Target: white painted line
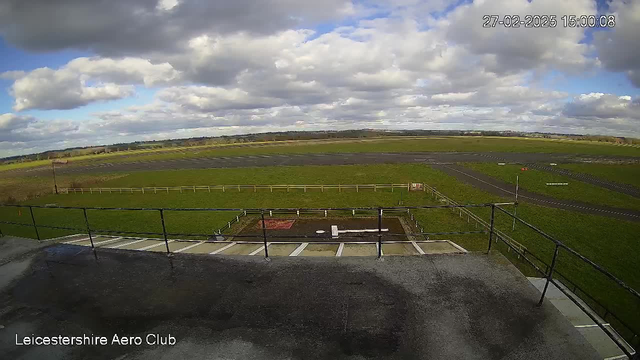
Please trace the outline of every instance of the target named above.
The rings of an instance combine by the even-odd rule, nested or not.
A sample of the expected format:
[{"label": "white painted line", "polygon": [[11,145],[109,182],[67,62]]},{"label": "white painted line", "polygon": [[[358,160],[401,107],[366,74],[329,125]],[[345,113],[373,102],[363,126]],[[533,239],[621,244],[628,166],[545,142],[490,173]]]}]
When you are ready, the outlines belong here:
[{"label": "white painted line", "polygon": [[221,248],[210,253],[210,255],[214,255],[219,253],[235,245],[237,243],[233,242]]},{"label": "white painted line", "polygon": [[[590,324],[586,325],[579,325],[573,326],[576,328],[585,328],[596,327],[600,327],[596,324]],[[605,326],[610,326],[609,322],[601,325]]]},{"label": "white painted line", "polygon": [[297,256],[310,244],[308,243],[302,243],[299,247],[294,250],[289,256]]},{"label": "white painted line", "polygon": [[627,358],[627,355],[623,355],[625,354],[621,355],[610,357],[605,358],[604,360],[614,360]]},{"label": "white painted line", "polygon": [[342,255],[342,254],[344,247],[344,243],[340,243],[339,247],[336,254],[336,257],[341,257]]},{"label": "white painted line", "polygon": [[[160,246],[165,245],[165,242],[163,241],[158,241],[161,243],[157,244],[156,244],[145,247],[138,249],[134,249],[140,251],[144,251],[152,248]],[[169,240],[168,239],[167,244],[170,243],[174,242],[174,240]]]},{"label": "white painted line", "polygon": [[[255,255],[263,251],[265,247],[264,245],[262,246],[249,254],[251,256]],[[267,243],[267,248],[270,244],[271,243]]]},{"label": "white painted line", "polygon": [[94,241],[94,246],[98,246],[99,245],[116,241],[122,239],[122,237],[118,237],[111,239],[95,243]]},{"label": "white painted line", "polygon": [[206,242],[204,241],[202,241],[195,244],[191,245],[190,245],[181,249],[174,251],[175,253],[179,253],[195,247],[200,245]]},{"label": "white painted line", "polygon": [[425,254],[424,250],[420,247],[419,247],[415,241],[413,241],[411,242],[414,247],[420,254],[421,255],[425,255]]},{"label": "white painted line", "polygon": [[448,240],[445,241],[449,243],[449,244],[453,246],[459,250],[465,253],[468,253],[468,251],[460,246]]},{"label": "white painted line", "polygon": [[76,240],[65,242],[63,243],[66,244],[72,244],[77,242],[86,241],[84,240],[89,240],[89,237],[85,237],[87,238],[81,238],[83,239]]},{"label": "white painted line", "polygon": [[133,244],[141,242],[146,240],[148,239],[144,238],[139,240],[134,240],[134,241],[117,245],[109,247],[108,248],[114,249],[122,247]]},{"label": "white painted line", "polygon": [[50,241],[61,240],[77,236],[84,236],[84,234],[70,234],[72,235],[68,235],[54,238],[48,239]]}]

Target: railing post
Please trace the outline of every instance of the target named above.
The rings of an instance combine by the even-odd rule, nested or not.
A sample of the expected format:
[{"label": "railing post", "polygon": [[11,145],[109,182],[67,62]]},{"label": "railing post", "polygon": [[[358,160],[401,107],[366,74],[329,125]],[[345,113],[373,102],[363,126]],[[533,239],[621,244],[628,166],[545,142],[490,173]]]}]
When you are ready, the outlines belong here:
[{"label": "railing post", "polygon": [[489,241],[487,253],[488,255],[491,249],[492,241],[494,230],[495,207],[495,205],[493,204],[491,204],[491,215],[490,224]]},{"label": "railing post", "polygon": [[559,250],[559,248],[558,244],[556,244],[552,261],[551,266],[547,275],[547,280],[544,287],[541,297],[538,303],[538,306],[541,306],[547,290],[549,284],[552,278]]},{"label": "railing post", "polygon": [[32,220],[32,221],[36,235],[37,239],[37,240],[41,241],[37,226],[35,220],[34,214],[33,211],[32,206],[29,206],[30,213]]},{"label": "railing post", "polygon": [[268,248],[266,231],[266,227],[264,215],[264,210],[261,210],[261,215],[262,227],[264,244],[264,248],[265,258],[269,259],[268,258]]},{"label": "railing post", "polygon": [[378,258],[382,258],[382,208],[379,208],[378,211]]},{"label": "railing post", "polygon": [[168,241],[166,228],[165,223],[163,209],[159,209],[160,213],[161,220],[163,232],[163,235],[165,243],[167,254],[170,254],[170,250],[168,245]]},{"label": "railing post", "polygon": [[90,241],[92,249],[95,251],[95,247],[93,242],[91,230],[89,224],[86,208],[83,208],[83,212],[86,226]]}]

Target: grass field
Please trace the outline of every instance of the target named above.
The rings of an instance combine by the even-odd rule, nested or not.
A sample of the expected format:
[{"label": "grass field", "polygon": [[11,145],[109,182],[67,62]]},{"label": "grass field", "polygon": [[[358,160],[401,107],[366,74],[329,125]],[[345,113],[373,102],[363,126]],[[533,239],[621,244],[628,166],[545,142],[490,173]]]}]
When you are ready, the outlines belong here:
[{"label": "grass field", "polygon": [[587,174],[623,184],[628,184],[640,188],[640,165],[636,164],[559,164],[558,167],[575,172]]},{"label": "grass field", "polygon": [[[563,153],[597,155],[612,155],[640,157],[640,149],[635,147],[624,147],[606,143],[553,139],[473,137],[401,138],[319,140],[266,143],[250,143],[240,146],[231,144],[185,148],[178,148],[143,150],[75,157],[69,159],[74,163],[85,163],[89,161],[93,163],[143,161],[162,160],[184,158],[230,156],[265,154],[339,153],[378,152],[462,151],[475,152],[512,152],[535,153]],[[25,163],[0,165],[0,171],[26,167],[46,165],[48,161],[43,160]]]},{"label": "grass field", "polygon": [[[516,176],[519,176],[519,188],[561,199],[573,200],[600,205],[606,205],[614,207],[640,210],[640,199],[624,194],[593,185],[562,175],[532,168],[526,171],[521,171],[522,166],[509,164],[500,166],[494,163],[465,163],[464,166],[509,183],[513,184],[515,189],[516,180]],[[567,183],[570,185],[564,186],[547,186],[546,183]]]},{"label": "grass field", "polygon": [[[205,184],[348,183],[385,183],[426,182],[445,194],[463,203],[478,203],[509,200],[480,191],[428,166],[413,164],[396,165],[334,166],[319,166],[140,172],[105,181],[101,186],[124,186]],[[119,207],[239,207],[243,208],[266,207],[324,207],[389,206],[397,205],[400,198],[400,192],[306,192],[243,192],[144,194],[74,194],[44,197],[30,201],[31,204],[54,204],[70,206]],[[640,231],[640,224],[619,220],[526,204],[521,204],[518,209],[519,215],[606,268],[634,288],[640,288],[640,281],[635,270],[640,268],[640,259],[636,256],[640,251],[637,235]],[[640,316],[633,310],[636,303],[600,275],[562,253],[558,266],[560,271],[615,312],[625,317],[631,324],[640,324]],[[159,212],[103,211],[90,210],[88,216],[93,229],[111,229],[122,231],[161,232]],[[227,223],[237,213],[168,212],[165,216],[168,231],[172,233],[209,233]],[[470,223],[456,212],[443,209],[415,211],[416,217],[427,232],[478,230]],[[520,224],[511,232],[511,219],[498,213],[495,226],[526,246],[528,250],[549,262],[553,250],[552,243]],[[85,228],[82,210],[35,209],[34,213],[39,224]],[[437,236],[431,238],[452,239],[469,250],[487,250],[487,234],[474,235]],[[23,208],[19,216],[16,208],[1,208],[0,213],[4,220],[30,223],[31,219],[27,209]],[[436,204],[429,194],[420,192],[406,193],[402,195],[405,205]],[[35,235],[32,228],[2,225],[3,233],[32,237]],[[54,230],[42,230],[43,237],[58,236],[69,232]],[[488,219],[489,209],[477,209],[476,213]]]}]

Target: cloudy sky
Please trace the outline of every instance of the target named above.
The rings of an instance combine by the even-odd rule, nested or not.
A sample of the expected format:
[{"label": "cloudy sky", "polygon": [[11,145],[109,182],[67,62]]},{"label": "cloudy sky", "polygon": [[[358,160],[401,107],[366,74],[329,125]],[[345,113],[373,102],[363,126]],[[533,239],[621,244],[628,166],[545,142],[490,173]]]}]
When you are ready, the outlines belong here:
[{"label": "cloudy sky", "polygon": [[[512,130],[640,136],[640,0],[294,0],[1,0],[0,9],[0,157],[59,148],[153,139],[224,135],[266,131],[369,128],[390,129],[467,129]],[[548,29],[482,28],[484,14],[557,15],[558,26]],[[579,29],[563,27],[562,15],[615,14],[615,27],[608,29]]]}]

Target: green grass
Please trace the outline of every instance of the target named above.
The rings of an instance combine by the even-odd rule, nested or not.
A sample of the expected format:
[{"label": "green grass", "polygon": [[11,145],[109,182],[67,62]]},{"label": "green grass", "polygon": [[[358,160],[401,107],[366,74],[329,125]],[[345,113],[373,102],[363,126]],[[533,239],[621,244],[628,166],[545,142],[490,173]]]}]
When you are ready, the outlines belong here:
[{"label": "green grass", "polygon": [[640,164],[558,164],[559,167],[575,172],[588,174],[618,183],[632,185],[640,188]]},{"label": "green grass", "polygon": [[[139,172],[107,181],[100,186],[122,186],[203,184],[352,183],[381,183],[426,182],[445,194],[463,203],[478,203],[509,200],[477,189],[428,166],[416,164],[397,165],[335,166],[319,166]],[[72,206],[133,207],[243,207],[341,207],[397,205],[401,193],[388,191],[342,192],[333,191],[285,192],[213,192],[154,194],[75,194],[52,196],[31,200],[30,204],[56,204]],[[640,289],[640,281],[635,270],[640,268],[640,244],[637,240],[640,224],[636,223],[526,204],[521,204],[518,209],[518,215],[599,264],[636,289]],[[561,252],[558,264],[559,270],[615,313],[624,317],[629,323],[640,324],[640,316],[636,311],[638,302],[583,263],[577,261],[565,252]],[[104,211],[90,210],[88,215],[92,228],[134,231],[162,232],[158,212]],[[236,213],[170,212],[164,214],[169,232],[209,233],[227,223]],[[554,244],[521,224],[511,231],[511,218],[498,212],[496,218],[496,226],[527,247],[529,251],[550,262]],[[414,213],[426,232],[476,230],[475,225],[451,210],[419,210]],[[36,221],[40,224],[85,228],[82,210],[35,209]],[[487,234],[476,235],[436,236],[431,238],[451,239],[470,250],[485,251],[487,246]],[[1,208],[0,214],[4,220],[31,223],[27,208],[19,216],[16,208]],[[403,193],[404,204],[435,204],[434,200],[425,192]],[[2,225],[3,233],[34,237],[33,228]],[[43,229],[41,236],[46,237],[59,236],[70,232]],[[473,211],[488,220],[490,209],[477,209]]]},{"label": "green grass", "polygon": [[[70,158],[71,164],[63,166],[71,166],[75,163],[91,162],[96,163],[162,160],[184,158],[251,155],[262,154],[340,153],[379,152],[460,151],[483,152],[563,153],[599,155],[614,155],[640,157],[640,149],[633,147],[622,147],[606,143],[553,139],[478,137],[427,137],[421,138],[393,137],[395,138],[317,140],[265,143],[251,143],[240,146],[232,144],[178,148],[153,149],[94,155],[87,155]],[[49,164],[46,160],[25,163],[0,165],[0,171],[4,170]]]},{"label": "green grass", "polygon": [[[513,184],[515,189],[516,180],[516,176],[519,176],[519,188],[561,199],[572,200],[599,205],[604,205],[621,208],[640,210],[640,199],[624,194],[606,189],[577,180],[563,175],[547,172],[543,170],[531,169],[525,171],[521,171],[521,166],[508,164],[501,166],[494,163],[464,163],[465,166],[482,173],[504,181]],[[546,183],[570,183],[566,186],[547,186]]]}]

